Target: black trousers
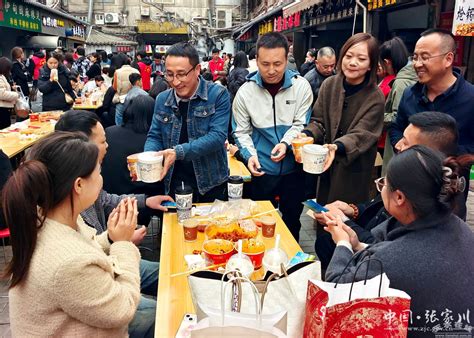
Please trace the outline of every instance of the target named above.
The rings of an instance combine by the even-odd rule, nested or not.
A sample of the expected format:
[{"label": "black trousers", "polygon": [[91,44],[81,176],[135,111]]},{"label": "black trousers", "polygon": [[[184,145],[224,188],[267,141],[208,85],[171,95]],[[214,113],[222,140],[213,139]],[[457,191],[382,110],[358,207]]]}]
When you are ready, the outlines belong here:
[{"label": "black trousers", "polygon": [[270,200],[275,207],[278,205],[277,196],[279,197],[279,208],[282,214],[282,218],[295,239],[299,242],[299,232],[301,227],[300,218],[303,208],[302,203],[305,197],[305,180],[302,170],[287,175],[275,176],[266,174],[259,177],[252,177],[251,188],[251,198],[254,200]]},{"label": "black trousers", "polygon": [[10,108],[0,107],[0,129],[3,129],[9,127],[11,124],[11,118],[10,120],[11,112],[12,108]]}]

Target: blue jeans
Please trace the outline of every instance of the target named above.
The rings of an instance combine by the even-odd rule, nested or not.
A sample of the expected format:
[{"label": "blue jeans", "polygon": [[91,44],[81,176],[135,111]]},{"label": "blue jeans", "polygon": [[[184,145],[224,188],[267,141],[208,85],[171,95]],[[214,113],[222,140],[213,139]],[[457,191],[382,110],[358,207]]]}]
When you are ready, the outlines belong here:
[{"label": "blue jeans", "polygon": [[[131,323],[129,324],[128,331],[130,338],[149,337],[154,337],[156,310],[156,300],[147,298],[142,295],[135,315]],[[158,279],[159,263],[141,259],[140,262],[140,267],[141,291],[147,294],[156,295],[158,284]]]},{"label": "blue jeans", "polygon": [[123,121],[123,118],[124,104],[120,103],[117,103],[115,109],[115,124],[119,126],[121,126]]}]

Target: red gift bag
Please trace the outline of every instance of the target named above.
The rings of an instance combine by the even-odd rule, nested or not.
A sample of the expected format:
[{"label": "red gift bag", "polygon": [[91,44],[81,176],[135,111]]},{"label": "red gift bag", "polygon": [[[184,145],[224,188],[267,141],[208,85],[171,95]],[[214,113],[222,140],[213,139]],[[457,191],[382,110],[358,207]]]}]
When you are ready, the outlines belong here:
[{"label": "red gift bag", "polygon": [[407,333],[410,307],[410,297],[404,292],[389,287],[389,279],[384,273],[371,279],[350,284],[329,283],[316,280],[309,280],[306,302],[305,319],[303,337],[307,338],[330,337],[398,337],[406,337]]}]

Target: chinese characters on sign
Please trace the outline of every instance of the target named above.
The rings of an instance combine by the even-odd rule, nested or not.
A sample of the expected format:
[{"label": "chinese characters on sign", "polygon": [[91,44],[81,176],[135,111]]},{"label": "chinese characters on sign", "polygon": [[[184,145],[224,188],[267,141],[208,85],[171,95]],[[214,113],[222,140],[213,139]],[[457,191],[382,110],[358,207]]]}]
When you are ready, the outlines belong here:
[{"label": "chinese characters on sign", "polygon": [[385,7],[389,6],[394,5],[396,4],[396,0],[368,0],[368,10],[371,11],[376,9]]},{"label": "chinese characters on sign", "polygon": [[273,24],[270,20],[269,22],[263,23],[259,25],[258,35],[263,35],[265,34],[273,31]]},{"label": "chinese characters on sign", "polygon": [[456,0],[454,12],[454,17],[452,29],[452,33],[457,36],[474,36],[474,0]]},{"label": "chinese characters on sign", "polygon": [[128,52],[132,51],[132,47],[130,46],[116,46],[117,53],[118,52]]},{"label": "chinese characters on sign", "polygon": [[299,27],[301,24],[301,12],[298,12],[294,14],[287,17],[280,16],[274,19],[273,26],[275,32],[279,32],[292,29],[293,28]]},{"label": "chinese characters on sign", "polygon": [[63,20],[49,17],[42,16],[42,22],[43,26],[56,28],[59,27],[64,27],[65,25],[65,24]]},{"label": "chinese characters on sign", "polygon": [[39,10],[29,6],[25,3],[18,3],[12,0],[0,0],[0,26],[8,27],[25,30],[37,32],[41,32],[41,19]]}]

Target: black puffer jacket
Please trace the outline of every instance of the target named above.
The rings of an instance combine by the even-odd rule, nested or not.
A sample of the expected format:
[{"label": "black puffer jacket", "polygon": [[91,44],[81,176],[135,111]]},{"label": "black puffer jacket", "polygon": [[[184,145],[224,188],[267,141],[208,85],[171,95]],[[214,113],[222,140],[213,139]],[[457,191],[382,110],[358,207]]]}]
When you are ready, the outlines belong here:
[{"label": "black puffer jacket", "polygon": [[230,73],[227,80],[228,80],[228,90],[230,94],[231,99],[231,103],[233,100],[238,90],[242,85],[242,84],[246,82],[246,76],[250,73],[247,69],[238,67],[240,68],[233,68]]},{"label": "black puffer jacket", "polygon": [[[51,71],[46,64],[41,70],[38,82],[38,88],[43,94],[43,111],[58,110],[69,110],[73,106],[67,103],[66,104],[65,95],[58,83],[50,80]],[[58,70],[58,80],[64,91],[70,95],[75,100],[75,95],[69,80],[69,71],[64,65],[59,65]]]}]

